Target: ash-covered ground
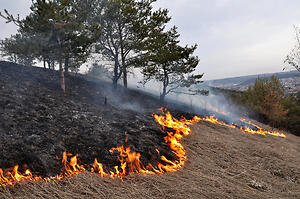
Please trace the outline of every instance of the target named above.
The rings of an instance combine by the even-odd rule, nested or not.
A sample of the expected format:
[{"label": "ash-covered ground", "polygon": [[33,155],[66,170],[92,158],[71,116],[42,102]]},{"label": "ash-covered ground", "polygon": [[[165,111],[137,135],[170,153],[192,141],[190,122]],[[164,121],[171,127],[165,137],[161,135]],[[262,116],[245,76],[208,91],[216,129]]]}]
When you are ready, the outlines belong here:
[{"label": "ash-covered ground", "polygon": [[[83,76],[66,75],[66,83],[67,89],[65,95],[61,92],[58,72],[36,67],[23,66],[7,62],[0,62],[0,151],[0,168],[5,169],[18,164],[21,168],[25,164],[35,174],[43,176],[52,176],[60,173],[62,152],[66,151],[73,154],[80,154],[79,162],[88,166],[92,164],[95,157],[103,164],[105,169],[110,169],[119,162],[116,156],[108,151],[113,147],[124,145],[125,147],[130,146],[132,151],[141,153],[141,159],[145,165],[159,159],[155,149],[157,149],[170,160],[176,158],[164,142],[164,134],[152,116],[152,112],[157,112],[162,105],[156,98],[147,94],[121,88],[114,92],[110,83],[91,81],[86,80]],[[108,105],[104,105],[104,97],[107,96]],[[125,143],[126,133],[129,141]]]}]

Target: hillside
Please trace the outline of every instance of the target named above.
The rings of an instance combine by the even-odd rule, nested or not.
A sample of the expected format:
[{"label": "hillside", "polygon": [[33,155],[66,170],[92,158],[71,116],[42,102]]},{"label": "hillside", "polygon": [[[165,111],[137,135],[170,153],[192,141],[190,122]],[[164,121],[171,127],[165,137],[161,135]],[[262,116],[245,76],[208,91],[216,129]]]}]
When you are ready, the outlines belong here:
[{"label": "hillside", "polygon": [[271,73],[265,74],[261,74],[245,76],[229,78],[214,80],[206,81],[206,84],[210,86],[215,87],[233,90],[243,91],[247,90],[249,86],[252,86],[257,78],[267,78],[267,79],[274,75],[275,76],[280,80],[286,89],[289,93],[295,93],[300,92],[300,73],[297,71],[290,71],[292,72]]},{"label": "hillside", "polygon": [[[79,159],[88,169],[96,156],[104,163],[104,169],[113,169],[119,158],[108,151],[113,147],[124,145],[130,147],[132,151],[141,154],[141,160],[145,166],[149,162],[162,161],[158,159],[156,149],[171,161],[178,159],[174,153],[164,141],[166,133],[154,120],[152,114],[161,112],[157,109],[163,105],[154,97],[144,93],[120,88],[117,92],[113,92],[110,84],[103,82],[88,81],[81,77],[76,77],[71,75],[66,78],[67,88],[66,94],[60,93],[58,73],[40,68],[22,66],[5,62],[0,62],[0,120],[1,147],[0,162],[0,168],[4,169],[9,168],[17,164],[26,165],[33,173],[43,176],[52,176],[57,174],[61,169],[60,155],[65,151],[74,154],[80,154]],[[300,198],[300,138],[290,134],[286,134],[287,138],[243,133],[240,129],[201,121],[193,125],[191,135],[184,137],[182,142],[187,154],[187,160],[184,167],[175,172],[156,175],[130,174],[122,179],[105,177],[101,178],[95,174],[88,172],[84,172],[62,181],[17,183],[13,186],[0,186],[0,198],[181,198]],[[169,107],[173,116],[180,118],[182,114],[189,120],[193,115],[178,110],[174,104]],[[105,95],[108,100],[108,104],[104,105]],[[266,126],[262,126],[266,129],[271,130]]]},{"label": "hillside", "polygon": [[[109,150],[113,147],[123,145],[128,132],[128,145],[141,154],[151,160],[151,153],[156,150],[151,146],[160,144],[163,137],[159,128],[152,119],[152,113],[162,106],[158,100],[150,96],[142,95],[134,91],[125,90],[121,88],[117,92],[113,92],[110,84],[102,82],[101,84],[87,81],[80,77],[70,76],[66,78],[67,90],[66,95],[59,90],[59,76],[56,72],[41,68],[22,66],[4,62],[0,62],[0,90],[1,94],[0,101],[0,122],[0,131],[2,138],[0,142],[1,149],[0,160],[0,168],[8,168],[14,165],[28,165],[30,170],[44,176],[57,174],[60,169],[60,162],[55,158],[65,151],[75,154],[79,153],[86,164],[92,162],[94,158],[100,156],[107,162],[107,166],[114,165],[116,157],[110,154]],[[162,146],[161,150],[167,152],[168,156],[173,157],[167,146]],[[104,105],[104,97],[107,96],[108,105]]]}]

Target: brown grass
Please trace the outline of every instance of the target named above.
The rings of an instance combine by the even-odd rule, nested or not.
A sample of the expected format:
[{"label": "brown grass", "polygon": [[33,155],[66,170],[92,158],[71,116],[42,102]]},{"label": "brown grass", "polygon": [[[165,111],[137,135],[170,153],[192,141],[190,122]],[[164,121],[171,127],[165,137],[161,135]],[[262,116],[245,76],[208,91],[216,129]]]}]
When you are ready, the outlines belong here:
[{"label": "brown grass", "polygon": [[160,175],[145,176],[136,174],[131,175],[124,179],[99,178],[96,174],[85,173],[61,182],[56,182],[46,183],[40,182],[19,184],[9,187],[0,187],[0,198],[9,199],[28,198],[32,199],[39,198],[117,198],[123,199],[144,198],[157,198],[161,199],[168,198],[181,198],[185,199],[190,198],[243,198],[247,199],[252,198],[258,199],[263,198],[300,198],[300,138],[292,135],[288,134],[286,139],[270,136],[250,135],[241,133],[241,131],[202,122],[194,126],[192,134],[184,139],[184,145],[187,149],[188,157],[185,167],[177,172]]}]

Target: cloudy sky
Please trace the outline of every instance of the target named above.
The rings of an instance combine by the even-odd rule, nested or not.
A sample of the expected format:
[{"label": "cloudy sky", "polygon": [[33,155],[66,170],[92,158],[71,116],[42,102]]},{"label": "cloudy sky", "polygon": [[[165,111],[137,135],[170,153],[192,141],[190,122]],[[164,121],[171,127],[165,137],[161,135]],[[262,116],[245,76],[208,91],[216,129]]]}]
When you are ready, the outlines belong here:
[{"label": "cloudy sky", "polygon": [[[201,59],[197,72],[205,72],[205,79],[214,79],[244,75],[282,71],[284,59],[295,43],[295,39],[293,25],[300,24],[300,0],[158,0],[155,6],[169,9],[172,20],[170,25],[174,25],[178,26],[182,44],[198,44],[198,49],[195,54]],[[29,13],[29,7],[32,0],[1,0],[1,10],[6,8],[13,14],[20,14],[24,16]],[[16,27],[12,24],[5,24],[4,20],[0,19],[0,39],[7,37],[16,32]]]}]

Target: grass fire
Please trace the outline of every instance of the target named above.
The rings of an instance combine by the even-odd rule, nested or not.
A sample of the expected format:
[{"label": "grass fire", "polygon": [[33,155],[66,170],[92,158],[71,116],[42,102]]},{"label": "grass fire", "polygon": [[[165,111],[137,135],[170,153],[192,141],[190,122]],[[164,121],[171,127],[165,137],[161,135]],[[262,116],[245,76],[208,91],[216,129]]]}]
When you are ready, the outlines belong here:
[{"label": "grass fire", "polygon": [[[114,166],[114,170],[110,171],[104,171],[102,163],[99,163],[96,157],[94,161],[93,166],[89,171],[97,174],[102,177],[119,177],[121,178],[130,173],[155,174],[162,174],[166,172],[174,172],[183,167],[186,160],[186,152],[183,146],[180,142],[183,136],[187,136],[191,133],[191,129],[188,126],[200,121],[204,121],[236,129],[237,125],[229,125],[220,121],[212,116],[203,118],[195,116],[191,121],[184,118],[180,120],[175,119],[168,111],[163,108],[161,108],[163,115],[152,114],[156,122],[161,126],[163,131],[166,128],[171,130],[164,139],[169,146],[173,153],[177,156],[177,160],[173,161],[169,160],[163,155],[159,158],[164,162],[163,164],[157,161],[155,164],[151,163],[145,166],[143,164],[140,160],[141,154],[131,151],[130,147],[126,148],[123,146],[110,149],[110,153],[118,153],[119,165]],[[61,173],[53,177],[43,177],[34,175],[27,169],[22,175],[18,170],[20,165],[17,165],[10,169],[4,171],[0,168],[0,186],[12,185],[18,182],[35,181],[43,181],[47,182],[55,180],[62,180],[65,178],[84,172],[88,170],[85,165],[78,164],[78,154],[74,156],[65,152],[64,151],[62,160],[63,168]],[[249,121],[248,123],[244,118],[240,120],[249,124],[257,128],[259,130],[254,130],[247,127],[240,127],[241,130],[246,133],[265,135],[270,135],[282,137],[286,137],[283,133],[267,131]],[[160,151],[156,149],[157,152],[160,156]]]}]

